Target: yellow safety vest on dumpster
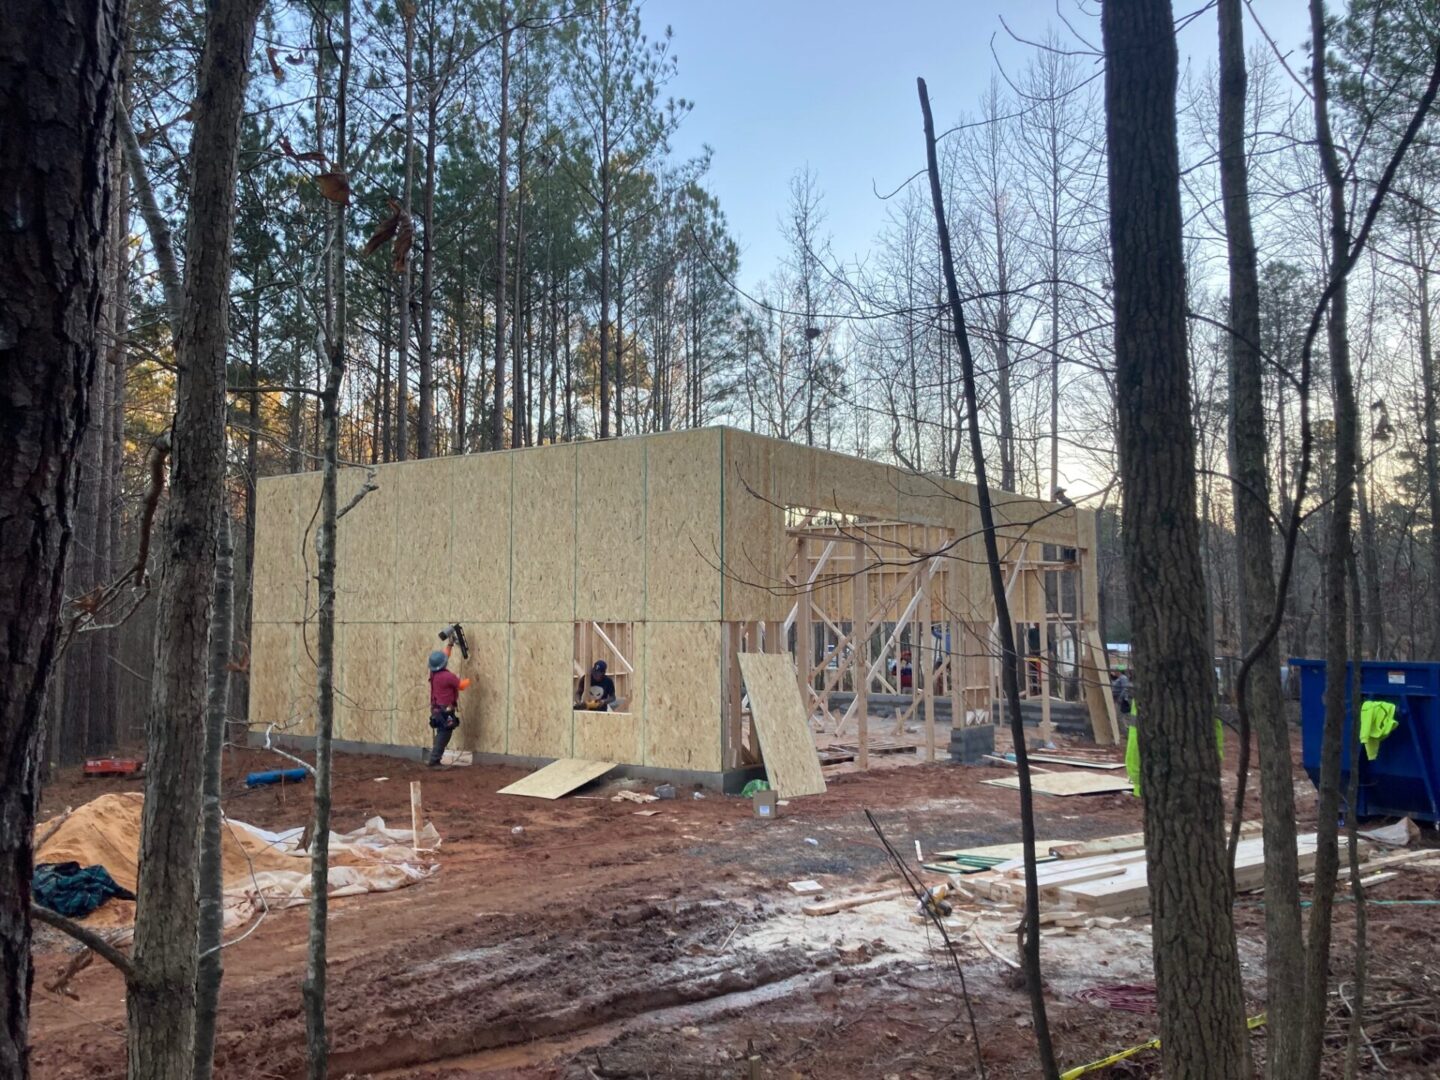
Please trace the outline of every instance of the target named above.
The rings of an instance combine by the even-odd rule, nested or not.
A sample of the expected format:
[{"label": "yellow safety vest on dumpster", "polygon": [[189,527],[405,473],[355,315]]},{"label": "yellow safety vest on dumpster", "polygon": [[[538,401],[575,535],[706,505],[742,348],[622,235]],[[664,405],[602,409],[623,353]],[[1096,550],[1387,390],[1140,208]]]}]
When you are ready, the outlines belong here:
[{"label": "yellow safety vest on dumpster", "polygon": [[1395,718],[1396,706],[1390,702],[1378,700],[1367,700],[1361,705],[1360,720],[1360,737],[1368,759],[1372,761],[1376,759],[1381,742],[1399,726]]}]

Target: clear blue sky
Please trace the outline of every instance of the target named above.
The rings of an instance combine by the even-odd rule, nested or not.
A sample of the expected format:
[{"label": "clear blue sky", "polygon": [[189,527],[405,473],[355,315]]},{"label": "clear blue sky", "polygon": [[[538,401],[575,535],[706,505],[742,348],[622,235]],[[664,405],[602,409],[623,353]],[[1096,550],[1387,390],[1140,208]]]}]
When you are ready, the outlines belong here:
[{"label": "clear blue sky", "polygon": [[[1019,72],[1030,50],[1010,39],[1000,21],[1001,12],[1015,34],[1038,39],[1049,25],[1064,33],[1052,0],[646,0],[641,15],[647,32],[657,35],[671,25],[680,73],[667,90],[696,103],[674,143],[680,154],[696,153],[706,143],[715,149],[708,185],[717,194],[742,251],[742,280],[749,288],[769,275],[783,253],[776,221],[785,208],[790,175],[809,164],[824,195],[835,255],[847,261],[863,256],[884,221],[885,210],[871,186],[887,192],[924,164],[915,77],[925,76],[940,126],[974,108],[999,57],[1007,70]],[[1255,8],[1282,45],[1293,50],[1306,36],[1306,0],[1256,0]],[[1199,17],[1181,36],[1182,61],[1203,70],[1215,56],[1216,34],[1213,10]],[[1059,0],[1059,8],[1077,29],[1099,45],[1098,4]],[[1176,0],[1177,17],[1203,6],[1204,0]],[[1260,40],[1247,20],[1247,44]]]}]

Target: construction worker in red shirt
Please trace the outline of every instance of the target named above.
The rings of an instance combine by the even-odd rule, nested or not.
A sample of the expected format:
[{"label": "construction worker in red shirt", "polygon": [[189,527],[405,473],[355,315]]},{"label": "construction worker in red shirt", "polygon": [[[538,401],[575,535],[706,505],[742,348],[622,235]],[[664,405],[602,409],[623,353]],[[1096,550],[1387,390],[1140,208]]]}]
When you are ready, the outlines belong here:
[{"label": "construction worker in red shirt", "polygon": [[460,722],[457,711],[459,692],[471,686],[471,679],[461,678],[449,670],[447,665],[453,646],[448,643],[443,650],[432,651],[428,658],[431,708],[430,725],[434,731],[434,738],[427,764],[431,767],[438,767],[453,732]]}]

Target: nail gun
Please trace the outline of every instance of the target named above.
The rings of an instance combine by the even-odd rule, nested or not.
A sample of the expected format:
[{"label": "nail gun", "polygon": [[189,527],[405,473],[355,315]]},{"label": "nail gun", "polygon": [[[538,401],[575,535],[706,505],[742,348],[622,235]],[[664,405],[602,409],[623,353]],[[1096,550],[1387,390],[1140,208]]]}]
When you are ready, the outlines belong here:
[{"label": "nail gun", "polygon": [[440,640],[458,646],[464,659],[469,659],[468,643],[464,635],[463,628],[458,622],[442,629],[439,633]]}]

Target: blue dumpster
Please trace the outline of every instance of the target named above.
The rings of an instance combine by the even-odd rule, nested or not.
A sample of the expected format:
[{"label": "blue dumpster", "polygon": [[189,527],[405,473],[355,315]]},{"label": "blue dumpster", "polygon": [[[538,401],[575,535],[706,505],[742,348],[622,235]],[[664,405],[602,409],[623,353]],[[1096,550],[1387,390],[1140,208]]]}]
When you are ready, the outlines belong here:
[{"label": "blue dumpster", "polygon": [[[1360,701],[1379,700],[1394,703],[1398,725],[1379,745],[1377,757],[1372,762],[1362,749],[1356,813],[1360,816],[1407,816],[1440,823],[1440,663],[1365,661],[1358,665]],[[1326,664],[1324,660],[1292,659],[1290,664],[1299,672],[1303,765],[1311,779],[1318,787],[1324,719]],[[1342,806],[1349,781],[1351,728],[1356,710],[1353,702],[1355,666],[1352,662],[1347,698],[1342,757]]]}]

